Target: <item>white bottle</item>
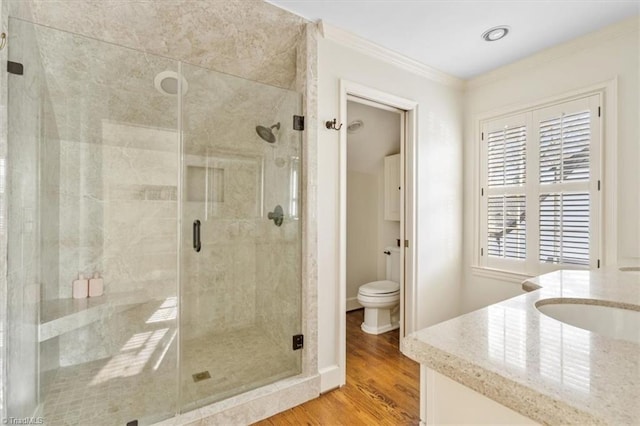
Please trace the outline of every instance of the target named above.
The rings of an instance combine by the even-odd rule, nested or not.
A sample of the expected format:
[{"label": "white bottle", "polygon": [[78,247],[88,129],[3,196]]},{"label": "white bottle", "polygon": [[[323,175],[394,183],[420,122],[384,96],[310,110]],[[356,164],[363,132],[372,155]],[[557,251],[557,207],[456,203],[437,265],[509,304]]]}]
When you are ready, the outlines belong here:
[{"label": "white bottle", "polygon": [[94,297],[103,295],[104,289],[103,278],[100,278],[99,273],[95,272],[93,277],[89,281],[89,288],[88,293],[89,297]]},{"label": "white bottle", "polygon": [[72,295],[74,299],[88,298],[89,292],[89,280],[85,278],[83,274],[79,273],[78,279],[73,281],[72,290]]}]

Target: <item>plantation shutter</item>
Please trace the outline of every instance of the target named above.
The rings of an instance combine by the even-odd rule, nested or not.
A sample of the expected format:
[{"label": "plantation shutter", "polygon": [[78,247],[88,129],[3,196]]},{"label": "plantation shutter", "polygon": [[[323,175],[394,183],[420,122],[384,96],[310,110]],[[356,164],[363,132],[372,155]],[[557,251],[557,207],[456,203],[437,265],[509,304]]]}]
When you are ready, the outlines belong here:
[{"label": "plantation shutter", "polygon": [[487,246],[488,256],[504,258],[519,259],[525,259],[526,255],[525,197],[521,195],[515,196],[494,196],[488,197],[488,237]]},{"label": "plantation shutter", "polygon": [[599,140],[599,135],[594,133],[594,122],[597,122],[597,110],[595,106],[599,101],[599,97],[595,96],[540,109],[534,111],[534,121],[539,139],[538,162],[539,169],[538,188],[539,216],[538,221],[539,261],[545,264],[580,265],[590,266],[592,240],[597,239],[591,228],[594,211],[591,198],[593,163],[592,158],[594,149],[597,158],[600,144],[594,144],[594,139]]},{"label": "plantation shutter", "polygon": [[484,122],[482,126],[481,145],[480,266],[534,275],[567,266],[597,268],[600,249],[600,118],[601,110],[599,93],[586,97]]},{"label": "plantation shutter", "polygon": [[544,194],[540,195],[540,262],[555,263],[585,265],[589,265],[589,214],[590,206],[589,193],[566,193]]},{"label": "plantation shutter", "polygon": [[589,159],[590,131],[591,112],[587,110],[542,121],[540,125],[540,183],[557,183],[571,181],[588,181],[590,163]]},{"label": "plantation shutter", "polygon": [[522,125],[514,128],[507,128],[493,131],[488,133],[488,187],[495,187],[525,184],[526,138],[526,127]]},{"label": "plantation shutter", "polygon": [[523,115],[488,123],[484,128],[486,141],[484,147],[486,151],[485,162],[486,178],[484,184],[487,192],[483,202],[484,238],[486,250],[486,265],[503,269],[505,263],[517,261],[522,263],[526,256],[526,199],[525,194],[527,143],[527,124]]}]

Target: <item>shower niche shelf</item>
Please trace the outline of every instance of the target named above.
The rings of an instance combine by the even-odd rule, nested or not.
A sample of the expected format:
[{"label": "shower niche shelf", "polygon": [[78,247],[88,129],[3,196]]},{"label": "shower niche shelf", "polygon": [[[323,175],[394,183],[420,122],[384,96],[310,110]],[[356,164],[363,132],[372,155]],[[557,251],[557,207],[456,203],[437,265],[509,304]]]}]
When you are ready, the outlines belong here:
[{"label": "shower niche shelf", "polygon": [[109,317],[116,311],[124,310],[132,305],[137,305],[148,301],[148,295],[143,291],[118,294],[106,295],[92,298],[74,299],[55,299],[42,302],[41,321],[39,328],[39,341],[42,342]]}]

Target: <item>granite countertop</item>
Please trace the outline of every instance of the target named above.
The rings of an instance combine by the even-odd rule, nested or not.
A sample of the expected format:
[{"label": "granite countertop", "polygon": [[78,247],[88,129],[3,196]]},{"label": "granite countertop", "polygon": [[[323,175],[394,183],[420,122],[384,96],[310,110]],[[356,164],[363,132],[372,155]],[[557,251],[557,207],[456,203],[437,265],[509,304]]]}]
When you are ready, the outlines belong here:
[{"label": "granite countertop", "polygon": [[613,339],[560,322],[539,312],[534,305],[539,300],[554,298],[568,298],[576,300],[597,299],[613,306],[617,305],[640,309],[640,271],[622,272],[616,268],[606,268],[595,271],[557,271],[527,280],[522,284],[527,293],[413,333],[401,340],[401,351],[416,361],[537,422],[544,424],[640,424],[640,345],[632,342]]}]

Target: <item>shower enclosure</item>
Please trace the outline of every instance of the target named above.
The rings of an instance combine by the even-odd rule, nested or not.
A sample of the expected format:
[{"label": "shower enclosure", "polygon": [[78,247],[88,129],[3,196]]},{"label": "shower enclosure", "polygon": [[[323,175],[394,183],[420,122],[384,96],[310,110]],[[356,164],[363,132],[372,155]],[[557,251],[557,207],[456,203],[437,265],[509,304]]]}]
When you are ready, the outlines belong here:
[{"label": "shower enclosure", "polygon": [[[10,18],[9,38],[8,219],[8,247],[7,414],[11,417],[43,416],[47,424],[148,424],[301,373],[301,351],[292,347],[293,338],[301,332],[301,285],[300,154],[302,133],[294,128],[294,116],[301,115],[301,97],[298,93]],[[104,279],[104,295],[72,299],[72,281],[96,273]]]}]

